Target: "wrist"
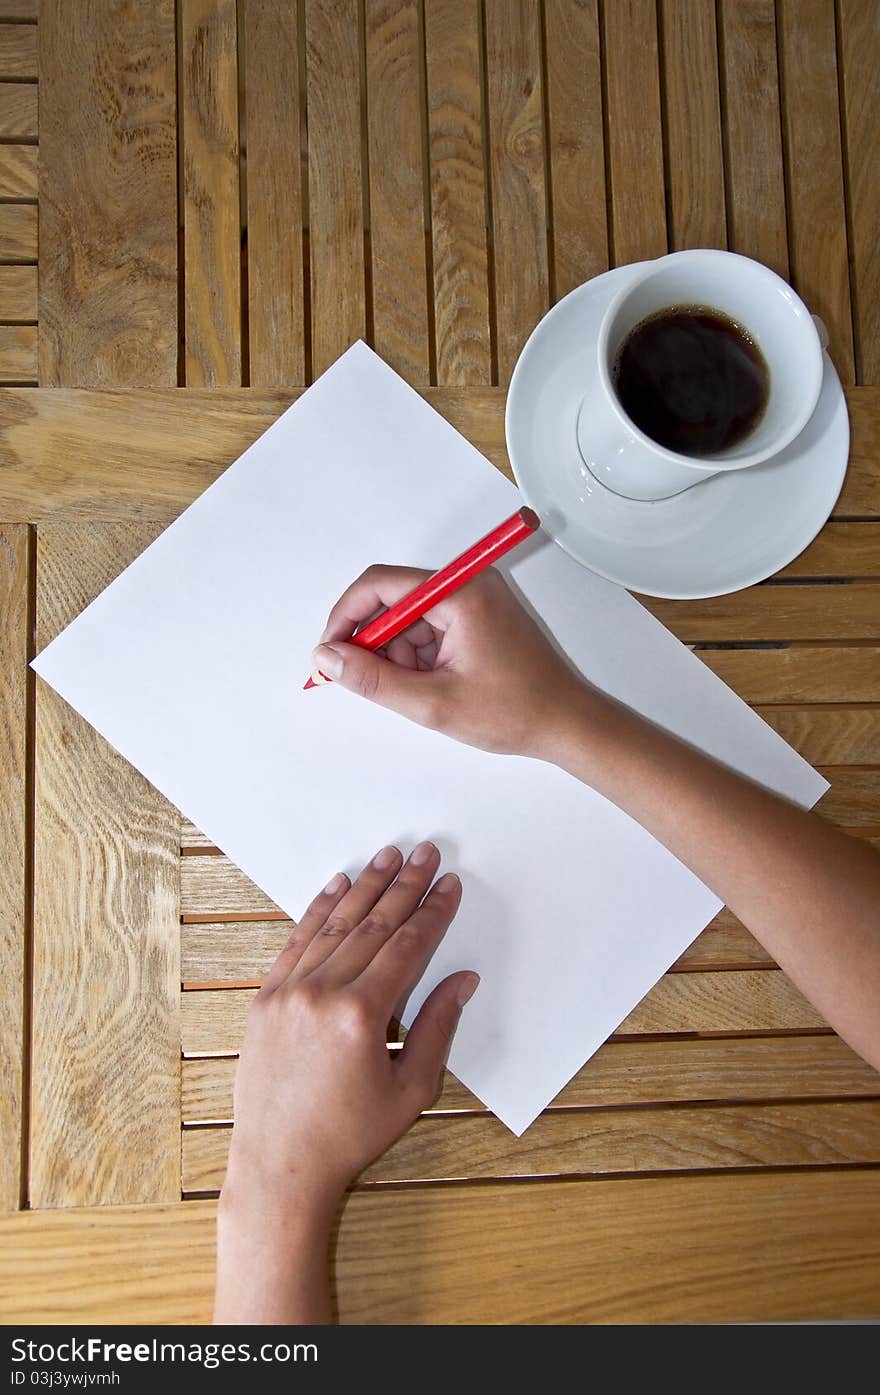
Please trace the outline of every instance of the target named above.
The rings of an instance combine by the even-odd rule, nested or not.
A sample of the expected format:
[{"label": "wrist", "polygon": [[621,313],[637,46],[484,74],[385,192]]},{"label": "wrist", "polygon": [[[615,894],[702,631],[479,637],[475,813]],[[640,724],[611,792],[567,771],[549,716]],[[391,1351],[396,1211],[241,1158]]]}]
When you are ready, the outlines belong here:
[{"label": "wrist", "polygon": [[614,719],[620,709],[612,699],[583,681],[573,682],[542,725],[535,753],[539,758],[591,783],[590,774],[594,766],[598,768],[600,752],[613,738]]}]

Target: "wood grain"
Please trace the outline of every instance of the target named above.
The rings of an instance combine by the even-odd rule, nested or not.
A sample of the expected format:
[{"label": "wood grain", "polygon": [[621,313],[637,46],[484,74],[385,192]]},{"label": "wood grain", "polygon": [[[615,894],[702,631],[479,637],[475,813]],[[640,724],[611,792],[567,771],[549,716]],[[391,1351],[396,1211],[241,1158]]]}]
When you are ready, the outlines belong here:
[{"label": "wood grain", "polygon": [[243,17],[247,135],[247,240],[249,355],[249,381],[255,387],[287,387],[305,384],[303,227],[299,60],[303,37],[298,31],[298,8],[286,0],[246,0],[240,9]]},{"label": "wood grain", "polygon": [[880,707],[866,708],[837,706],[825,709],[775,706],[757,709],[770,726],[808,761],[826,766],[867,765],[880,764]]},{"label": "wood grain", "polygon": [[[363,1172],[357,1184],[415,1182],[638,1173],[642,1175],[723,1168],[820,1166],[880,1162],[880,1103],[880,1099],[834,1103],[675,1107],[646,1110],[626,1109],[544,1112],[518,1140],[493,1116],[420,1117],[408,1133]],[[184,1194],[220,1190],[225,1174],[231,1129],[209,1126],[183,1130],[182,1177]]]},{"label": "wood grain", "polygon": [[485,158],[483,143],[479,0],[433,0],[425,6],[425,32],[434,309],[437,383],[456,386],[490,384],[491,378]]},{"label": "wood grain", "polygon": [[36,198],[38,183],[38,148],[33,145],[4,144],[0,148],[0,198]]},{"label": "wood grain", "polygon": [[0,1154],[0,1210],[16,1209],[21,1203],[22,1093],[23,1078],[25,967],[27,944],[27,821],[28,697],[27,666],[29,655],[29,529],[23,525],[0,525],[0,772],[0,975],[4,988],[0,1003],[0,1134],[5,1142]]},{"label": "wood grain", "polygon": [[545,21],[549,162],[550,166],[551,218],[555,299],[559,299],[580,284],[609,268],[605,183],[605,167],[600,46],[597,0],[546,0]]},{"label": "wood grain", "polygon": [[549,293],[540,19],[538,7],[527,0],[485,0],[484,4],[494,263],[495,314],[498,383],[505,387],[524,342],[549,306]]},{"label": "wood grain", "polygon": [[14,78],[36,80],[37,76],[37,30],[34,25],[9,23],[0,25],[0,72],[4,79]]},{"label": "wood grain", "polygon": [[858,381],[867,384],[880,384],[880,266],[877,255],[877,228],[880,223],[880,182],[877,177],[875,152],[880,144],[880,8],[871,0],[838,0],[839,37],[846,147],[845,160],[850,220],[849,254],[851,258]]},{"label": "wood grain", "polygon": [[37,261],[38,245],[38,213],[37,206],[32,204],[0,204],[0,261],[21,263]]},{"label": "wood grain", "polygon": [[307,78],[312,370],[316,378],[353,342],[367,335],[361,141],[361,86],[357,0],[306,0]]},{"label": "wood grain", "polygon": [[[767,1101],[771,1099],[876,1096],[880,1093],[880,1076],[836,1036],[760,1037],[692,1040],[671,1038],[648,1042],[626,1041],[606,1043],[555,1098],[552,1109],[575,1109],[698,1101]],[[233,1083],[238,1057],[186,1058],[182,1064],[182,1118],[184,1123],[231,1122],[233,1115]],[[430,1113],[461,1111],[487,1113],[485,1106],[448,1071]]]},{"label": "wood grain", "polygon": [[776,575],[787,578],[844,577],[880,577],[880,528],[871,523],[827,523],[816,539],[791,563]]},{"label": "wood grain", "polygon": [[122,0],[96,0],[88,5],[46,5],[41,16],[39,54],[42,100],[40,118],[40,226],[44,247],[53,249],[40,268],[39,378],[45,386],[175,386],[177,379],[177,174],[174,0],[157,0],[148,6],[131,5]]},{"label": "wood grain", "polygon": [[[761,968],[753,970],[666,974],[622,1024],[616,1036],[705,1032],[763,1032],[781,1030],[808,1030],[825,1025],[819,1015],[779,970]],[[181,1041],[184,1054],[222,1054],[239,1051],[246,1015],[256,991],[251,989],[223,989],[185,992],[181,999]]]},{"label": "wood grain", "polygon": [[[130,519],[133,515],[170,521],[224,471],[296,398],[297,392],[220,389],[209,391],[48,392],[11,389],[0,399],[0,515],[10,521],[73,518]],[[844,487],[833,517],[880,519],[880,389],[859,387],[846,393],[852,428],[851,458]],[[504,390],[487,387],[423,389],[424,398],[510,478],[511,474],[504,439]]]},{"label": "wood grain", "polygon": [[607,135],[612,217],[611,234],[613,266],[664,255],[668,250],[665,204],[656,7],[655,0],[618,0],[603,6]]},{"label": "wood grain", "polygon": [[423,147],[422,63],[418,0],[365,0],[365,27],[368,127],[368,150],[374,343],[377,352],[414,387],[430,383],[430,368]]},{"label": "wood grain", "polygon": [[0,266],[0,319],[8,321],[37,321],[37,268],[33,266]]},{"label": "wood grain", "polygon": [[822,317],[830,333],[829,350],[843,382],[851,385],[855,380],[845,204],[840,130],[834,0],[778,0],[776,12],[783,92],[789,247],[792,282],[811,310]]},{"label": "wood grain", "polygon": [[725,122],[728,237],[730,249],[762,261],[787,279],[789,268],[774,6],[773,0],[738,0],[720,6],[721,30],[723,110]]},{"label": "wood grain", "polygon": [[[0,137],[15,140],[36,140],[38,127],[38,97],[36,84],[11,82],[0,84]],[[44,27],[51,33],[51,21]]]},{"label": "wood grain", "polygon": [[235,0],[181,0],[181,35],[183,182],[185,266],[186,383],[199,386],[241,384],[241,299],[237,37]]},{"label": "wood grain", "polygon": [[[177,896],[177,815],[156,791],[46,685],[38,682],[35,843],[33,1029],[30,1199],[35,1206],[73,1206],[166,1200],[179,1196],[179,938]],[[136,525],[94,526],[41,527],[38,534],[37,595],[37,648],[42,647],[152,540],[153,531]]]},{"label": "wood grain", "polygon": [[[358,1324],[678,1322],[873,1319],[880,1304],[880,1251],[874,1219],[880,1210],[880,1169],[824,1172],[816,1169],[786,1173],[527,1183],[366,1191],[346,1199],[335,1252],[335,1298],[341,1322]],[[207,1323],[213,1300],[215,1203],[194,1201],[173,1205],[26,1213],[0,1218],[0,1304],[7,1322]]]},{"label": "wood grain", "polygon": [[880,639],[880,590],[873,582],[853,582],[838,585],[802,584],[791,586],[760,585],[729,596],[691,602],[639,597],[643,604],[681,639],[688,643],[762,640],[766,641]]},{"label": "wood grain", "polygon": [[26,20],[37,21],[39,6],[39,0],[2,0],[0,7],[0,15],[3,19],[14,20]]},{"label": "wood grain", "polygon": [[715,0],[664,0],[660,8],[662,48],[662,72],[665,103],[666,166],[669,249],[675,251],[690,248],[715,247],[726,248],[727,242]]},{"label": "wood grain", "polygon": [[828,820],[853,830],[863,827],[870,829],[880,824],[880,771],[870,770],[842,770],[831,768],[827,772],[827,777],[831,782],[831,788],[822,798],[817,806],[817,811]]},{"label": "wood grain", "polygon": [[0,325],[0,383],[6,382],[17,383],[37,381],[37,328],[33,325]]},{"label": "wood grain", "polygon": [[809,646],[766,649],[697,650],[698,657],[745,699],[754,703],[801,703],[880,702],[880,648],[871,646],[847,648],[843,646],[827,647]]}]

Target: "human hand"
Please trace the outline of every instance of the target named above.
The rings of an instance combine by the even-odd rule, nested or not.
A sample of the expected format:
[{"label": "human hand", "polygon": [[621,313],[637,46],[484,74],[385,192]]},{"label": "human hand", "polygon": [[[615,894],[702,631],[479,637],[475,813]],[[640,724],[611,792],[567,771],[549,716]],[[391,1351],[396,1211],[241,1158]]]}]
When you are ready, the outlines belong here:
[{"label": "human hand", "polygon": [[535,755],[548,754],[575,698],[585,687],[518,602],[498,571],[490,567],[375,654],[346,642],[362,624],[382,608],[393,604],[426,578],[430,573],[401,567],[372,566],[343,595],[332,610],[313,662],[320,671],[347,689],[461,741],[490,751]]},{"label": "human hand", "polygon": [[388,1024],[398,1004],[421,975],[457,912],[462,889],[457,877],[448,873],[431,886],[441,858],[433,844],[421,843],[405,863],[396,848],[384,848],[352,883],[339,873],[308,908],[263,983],[249,1014],[235,1085],[235,1121],[223,1202],[262,1215],[280,1216],[290,1206],[328,1212],[355,1176],[397,1139],[436,1096],[441,1070],[462,1008],[480,981],[470,971],[451,975],[432,991],[412,1024],[402,1050],[393,1057],[386,1046]]}]

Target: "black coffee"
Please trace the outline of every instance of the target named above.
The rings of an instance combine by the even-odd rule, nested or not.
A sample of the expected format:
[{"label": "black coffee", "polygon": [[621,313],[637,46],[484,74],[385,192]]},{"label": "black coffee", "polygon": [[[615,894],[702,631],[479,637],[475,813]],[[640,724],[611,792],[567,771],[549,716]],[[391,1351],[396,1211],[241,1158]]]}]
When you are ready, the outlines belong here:
[{"label": "black coffee", "polygon": [[676,305],[647,317],[630,332],[618,355],[613,377],[619,400],[633,422],[661,446],[690,456],[710,455],[739,444],[758,425],[766,407],[769,390],[769,371],[761,351],[744,328],[719,311],[703,305]]}]

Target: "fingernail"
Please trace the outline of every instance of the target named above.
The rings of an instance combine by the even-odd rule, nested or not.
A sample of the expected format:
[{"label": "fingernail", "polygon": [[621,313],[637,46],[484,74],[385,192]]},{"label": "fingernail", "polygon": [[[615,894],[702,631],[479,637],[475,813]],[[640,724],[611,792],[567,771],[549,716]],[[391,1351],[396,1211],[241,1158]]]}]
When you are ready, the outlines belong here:
[{"label": "fingernail", "polygon": [[457,994],[457,1002],[459,1007],[463,1007],[471,999],[480,983],[480,977],[476,972],[471,972],[464,978],[460,982]]},{"label": "fingernail", "polygon": [[379,870],[388,870],[401,856],[398,849],[393,846],[387,846],[376,854],[372,861],[372,865]]},{"label": "fingernail", "polygon": [[342,676],[344,665],[343,657],[339,652],[327,645],[321,644],[313,652],[313,659],[316,667],[329,678],[338,679]]},{"label": "fingernail", "polygon": [[460,880],[455,873],[445,873],[435,884],[434,890],[443,893],[447,893],[452,892],[460,886]]},{"label": "fingernail", "polygon": [[324,894],[334,894],[341,890],[346,881],[345,875],[341,873],[337,873],[328,883],[324,889]]},{"label": "fingernail", "polygon": [[434,844],[429,841],[424,841],[419,843],[413,851],[410,860],[413,865],[420,866],[424,866],[433,860],[437,855],[437,850]]}]

